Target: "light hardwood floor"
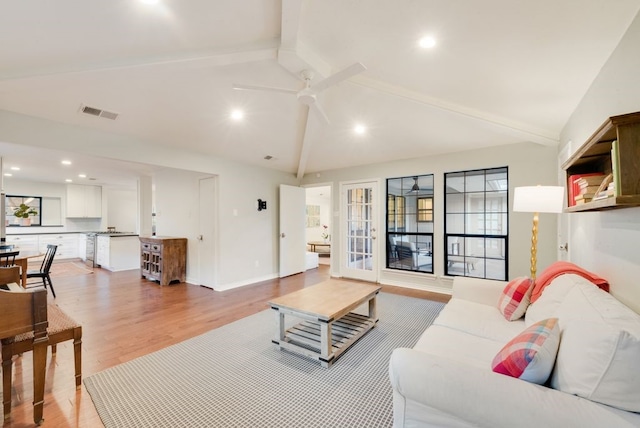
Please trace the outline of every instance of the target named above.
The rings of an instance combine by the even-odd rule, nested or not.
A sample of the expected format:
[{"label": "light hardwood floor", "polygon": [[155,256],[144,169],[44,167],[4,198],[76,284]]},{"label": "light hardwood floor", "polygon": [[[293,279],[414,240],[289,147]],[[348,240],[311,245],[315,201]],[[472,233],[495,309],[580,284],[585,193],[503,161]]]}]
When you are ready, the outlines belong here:
[{"label": "light hardwood floor", "polygon": [[[156,283],[141,279],[138,270],[113,273],[97,268],[93,274],[53,278],[56,294],[55,303],[83,326],[82,369],[83,378],[130,360],[145,355],[268,308],[267,302],[273,298],[329,279],[329,266],[322,265],[303,274],[259,283],[224,292],[217,292],[204,287],[184,283],[161,287]],[[74,382],[73,349],[71,341],[58,345],[57,355],[53,358],[49,349],[43,427],[103,427],[88,393],[84,387],[76,391]],[[34,427],[32,402],[33,398],[31,353],[14,360],[14,371],[11,417],[4,421],[4,427]],[[447,302],[448,296],[414,290],[385,286],[382,291]],[[50,293],[49,300],[54,301]]]}]

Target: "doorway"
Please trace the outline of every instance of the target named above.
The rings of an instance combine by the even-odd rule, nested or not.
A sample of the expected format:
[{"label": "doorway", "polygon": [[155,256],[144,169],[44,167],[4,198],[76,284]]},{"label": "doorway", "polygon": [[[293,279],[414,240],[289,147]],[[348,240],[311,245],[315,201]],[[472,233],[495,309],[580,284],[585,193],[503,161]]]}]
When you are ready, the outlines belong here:
[{"label": "doorway", "polygon": [[341,235],[340,268],[344,277],[373,282],[378,282],[378,247],[377,243],[378,229],[377,204],[379,183],[375,181],[347,184],[341,184],[340,192],[341,202],[341,210],[340,223]]},{"label": "doorway", "polygon": [[199,223],[198,248],[198,264],[200,285],[213,289],[216,284],[216,273],[217,259],[216,242],[218,241],[217,230],[218,219],[216,206],[217,196],[217,176],[204,178],[199,180]]},{"label": "doorway", "polygon": [[[305,236],[307,245],[305,251],[317,253],[317,261],[319,265],[330,265],[332,254],[332,233],[333,229],[332,224],[332,189],[330,185],[320,185],[318,186],[305,188],[306,212]],[[316,261],[315,256],[310,259]],[[315,267],[314,263],[310,265]]]}]

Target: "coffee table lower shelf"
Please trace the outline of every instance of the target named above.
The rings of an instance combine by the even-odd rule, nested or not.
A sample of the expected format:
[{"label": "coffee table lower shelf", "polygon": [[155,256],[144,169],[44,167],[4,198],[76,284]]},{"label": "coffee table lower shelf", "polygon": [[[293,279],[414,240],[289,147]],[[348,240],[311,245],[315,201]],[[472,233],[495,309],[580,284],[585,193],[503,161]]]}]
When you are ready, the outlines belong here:
[{"label": "coffee table lower shelf", "polygon": [[[350,312],[334,322],[320,320],[316,318],[303,321],[288,329],[284,333],[284,338],[271,341],[282,349],[300,354],[320,362],[323,367],[329,367],[346,350],[376,325],[377,319],[370,318],[365,315]],[[331,345],[328,346],[328,341],[323,340],[323,335],[328,335],[329,328],[331,332]],[[328,347],[324,356],[322,348],[325,341]],[[280,307],[280,317],[288,312]],[[303,315],[295,311],[290,313],[299,317]]]}]

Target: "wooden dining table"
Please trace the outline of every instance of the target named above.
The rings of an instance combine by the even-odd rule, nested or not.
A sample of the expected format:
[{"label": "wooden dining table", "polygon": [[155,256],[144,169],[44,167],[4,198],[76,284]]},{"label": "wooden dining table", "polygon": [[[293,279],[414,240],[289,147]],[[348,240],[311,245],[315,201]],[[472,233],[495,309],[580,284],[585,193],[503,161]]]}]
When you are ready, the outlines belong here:
[{"label": "wooden dining table", "polygon": [[[20,266],[21,270],[21,285],[26,288],[27,282],[27,277],[28,263],[29,259],[32,259],[44,256],[44,252],[29,250],[24,251],[18,250],[18,254],[15,255],[15,265]],[[12,254],[16,252],[16,250],[8,249],[2,249],[0,252],[0,257],[4,254]]]}]

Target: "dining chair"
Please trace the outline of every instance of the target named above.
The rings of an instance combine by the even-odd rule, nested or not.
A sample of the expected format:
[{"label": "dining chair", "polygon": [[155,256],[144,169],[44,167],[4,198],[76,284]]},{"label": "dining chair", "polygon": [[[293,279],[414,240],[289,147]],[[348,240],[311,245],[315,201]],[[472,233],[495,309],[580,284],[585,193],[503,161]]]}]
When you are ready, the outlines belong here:
[{"label": "dining chair", "polygon": [[26,290],[20,286],[20,266],[0,267],[0,285],[7,286],[7,290],[0,288],[0,305],[3,309],[0,315],[0,340],[2,344],[3,400],[4,418],[9,419],[11,407],[12,356],[13,348],[8,343],[20,336],[29,335],[25,340],[28,344],[29,350],[33,350],[33,379],[34,397],[33,402],[34,422],[38,425],[43,421],[44,395],[44,389],[46,374],[46,360],[48,340],[47,335],[47,292],[43,289]]},{"label": "dining chair", "polygon": [[[15,265],[15,257],[19,254],[19,250],[13,250],[13,245],[4,245],[0,247],[0,266],[6,267]],[[12,247],[10,248],[1,248],[3,247]]]},{"label": "dining chair", "polygon": [[32,278],[40,278],[46,290],[48,285],[51,289],[52,294],[54,298],[56,297],[52,282],[50,276],[50,269],[57,250],[57,245],[51,244],[47,244],[47,250],[39,270],[27,270],[27,279]]}]

